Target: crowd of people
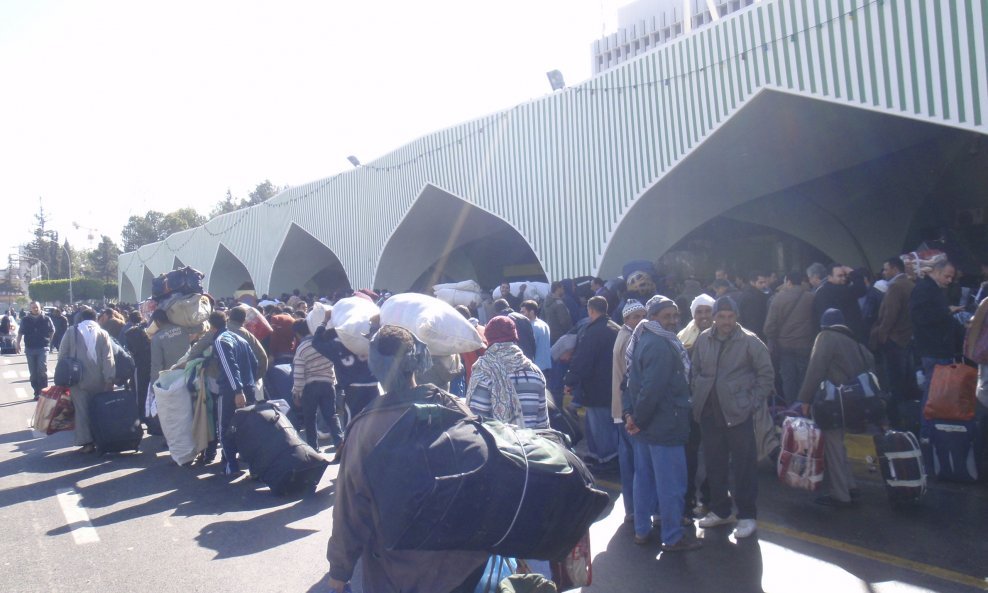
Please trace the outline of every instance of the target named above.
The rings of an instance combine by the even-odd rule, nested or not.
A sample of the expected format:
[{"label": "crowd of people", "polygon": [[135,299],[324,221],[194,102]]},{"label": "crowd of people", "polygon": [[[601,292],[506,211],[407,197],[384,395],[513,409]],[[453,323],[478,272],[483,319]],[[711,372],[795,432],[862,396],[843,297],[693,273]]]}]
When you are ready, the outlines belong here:
[{"label": "crowd of people", "polygon": [[[389,295],[366,290],[320,298],[295,292],[257,302],[272,331],[261,340],[244,326],[251,308],[230,299],[213,299],[208,323],[194,328],[175,325],[160,308],[145,319],[137,306],[110,305],[98,311],[84,305],[46,314],[37,302],[19,316],[18,345],[23,342],[36,398],[47,385],[47,351],[82,359],[84,382],[70,389],[77,411],[75,441],[83,453],[93,450],[84,410],[88,395],[114,387],[115,359],[124,351],[135,367],[126,383],[138,393],[141,420],[153,433],[155,420],[144,411],[148,387],[162,371],[200,362],[215,402],[216,438],[195,462],[210,465],[221,451],[222,472],[240,472],[230,426],[234,411],[261,398],[288,400],[295,408],[299,430],[314,449],[322,438],[342,464],[337,483],[333,533],[329,543],[330,585],[341,592],[361,558],[370,591],[404,590],[403,582],[429,591],[470,591],[487,556],[463,552],[400,552],[383,549],[374,534],[373,498],[361,465],[384,429],[380,422],[352,422],[368,405],[389,397],[388,418],[419,402],[465,408],[474,414],[522,427],[541,429],[550,427],[549,405],[580,413],[584,424],[587,463],[594,471],[620,474],[626,523],[633,525],[635,544],[658,543],[665,552],[685,552],[702,547],[691,528],[733,525],[737,539],[757,532],[758,459],[779,454],[774,425],[760,422],[772,405],[810,416],[809,405],[824,380],[840,385],[865,372],[876,372],[887,395],[888,425],[929,439],[929,423],[920,413],[935,366],[970,356],[988,309],[988,282],[960,296],[953,291],[956,267],[944,258],[919,275],[898,257],[890,257],[877,276],[834,263],[779,275],[758,271],[740,277],[719,269],[708,286],[692,278],[670,287],[649,270],[636,270],[626,278],[555,281],[544,299],[533,299],[504,282],[495,298],[456,309],[476,327],[485,347],[449,357],[435,357],[410,331],[393,326],[375,327],[369,356],[358,356],[342,343],[331,325],[333,302],[351,294],[380,302]],[[825,434],[828,492],[814,501],[838,509],[855,505],[857,489],[844,446],[842,428]],[[983,432],[988,416],[985,363],[980,365],[977,419]],[[319,302],[329,312],[313,328],[309,311]]]}]

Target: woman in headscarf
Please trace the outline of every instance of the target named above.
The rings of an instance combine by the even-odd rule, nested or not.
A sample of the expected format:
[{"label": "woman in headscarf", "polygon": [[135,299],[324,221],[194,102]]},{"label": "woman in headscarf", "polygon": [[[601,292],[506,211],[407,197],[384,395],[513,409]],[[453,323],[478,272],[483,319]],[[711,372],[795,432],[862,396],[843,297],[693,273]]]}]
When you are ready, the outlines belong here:
[{"label": "woman in headscarf", "polygon": [[517,343],[518,335],[513,319],[506,316],[496,316],[487,323],[484,332],[488,345],[486,352],[474,363],[466,395],[467,404],[475,414],[525,428],[545,428],[549,427],[548,418],[545,378],[537,366],[524,355]]},{"label": "woman in headscarf", "polygon": [[96,323],[97,315],[93,309],[87,308],[80,312],[80,322],[66,331],[58,350],[59,360],[70,356],[81,362],[82,366],[81,378],[78,384],[70,386],[70,396],[75,409],[75,444],[81,446],[78,452],[87,453],[94,451],[94,445],[89,419],[89,401],[93,395],[113,390],[113,384],[115,376],[115,364],[109,335]]}]

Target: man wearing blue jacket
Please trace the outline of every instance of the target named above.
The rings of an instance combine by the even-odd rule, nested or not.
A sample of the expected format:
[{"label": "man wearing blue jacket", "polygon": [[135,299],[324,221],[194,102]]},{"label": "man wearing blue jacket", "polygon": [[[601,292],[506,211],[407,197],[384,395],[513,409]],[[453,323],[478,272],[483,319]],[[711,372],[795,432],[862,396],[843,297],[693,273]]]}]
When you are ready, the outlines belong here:
[{"label": "man wearing blue jacket", "polygon": [[666,552],[688,551],[700,547],[700,542],[684,532],[683,523],[687,474],[685,446],[689,438],[691,405],[688,377],[690,366],[689,356],[676,335],[679,319],[678,307],[671,299],[657,294],[647,302],[648,319],[638,324],[629,342],[626,353],[628,361],[628,385],[622,397],[625,428],[632,437],[635,449],[634,508],[635,544],[646,544],[652,526],[651,515],[658,503],[661,515],[662,550]]},{"label": "man wearing blue jacket", "polygon": [[215,311],[210,315],[209,322],[213,335],[214,354],[219,362],[220,372],[217,379],[220,394],[218,412],[220,423],[220,439],[223,452],[224,474],[234,474],[240,471],[237,455],[237,448],[231,431],[235,410],[255,402],[255,390],[258,362],[249,344],[242,338],[228,329],[226,314],[221,311]]}]

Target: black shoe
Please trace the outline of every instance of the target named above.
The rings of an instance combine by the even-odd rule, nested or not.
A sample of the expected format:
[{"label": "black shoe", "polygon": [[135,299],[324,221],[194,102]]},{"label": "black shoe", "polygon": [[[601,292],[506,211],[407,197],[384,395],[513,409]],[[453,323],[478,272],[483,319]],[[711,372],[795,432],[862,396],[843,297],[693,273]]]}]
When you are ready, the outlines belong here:
[{"label": "black shoe", "polygon": [[702,542],[696,538],[690,537],[684,535],[680,540],[673,544],[669,545],[663,544],[661,548],[663,552],[679,552],[696,550],[702,547]]},{"label": "black shoe", "polygon": [[841,501],[829,495],[825,495],[815,498],[814,503],[816,504],[833,508],[838,508],[843,509],[850,508],[854,505],[852,501]]}]

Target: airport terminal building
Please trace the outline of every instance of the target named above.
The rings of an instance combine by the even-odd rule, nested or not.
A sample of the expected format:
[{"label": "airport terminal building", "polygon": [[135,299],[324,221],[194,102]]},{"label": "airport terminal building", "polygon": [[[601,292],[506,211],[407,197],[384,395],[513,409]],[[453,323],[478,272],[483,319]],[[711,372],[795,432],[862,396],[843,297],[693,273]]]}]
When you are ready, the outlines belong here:
[{"label": "airport terminal building", "polygon": [[626,261],[647,259],[687,268],[702,275],[727,259],[740,267],[759,264],[781,270],[820,258],[876,269],[885,258],[931,239],[949,239],[977,258],[988,254],[988,62],[988,7],[983,1],[931,2],[920,0],[714,0],[691,3],[689,26],[673,17],[634,20],[615,35],[594,43],[595,77],[545,97],[427,135],[361,167],[284,191],[261,205],[227,214],[119,257],[120,301],[132,303],[150,296],[152,277],[183,264],[206,272],[206,290],[219,297],[252,283],[258,293],[278,294],[297,288],[322,294],[345,285],[399,290],[422,288],[437,280],[474,278],[487,287],[504,277],[557,279],[586,275],[617,276]]}]

